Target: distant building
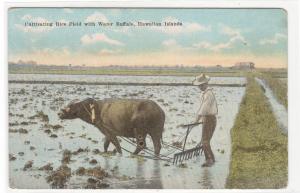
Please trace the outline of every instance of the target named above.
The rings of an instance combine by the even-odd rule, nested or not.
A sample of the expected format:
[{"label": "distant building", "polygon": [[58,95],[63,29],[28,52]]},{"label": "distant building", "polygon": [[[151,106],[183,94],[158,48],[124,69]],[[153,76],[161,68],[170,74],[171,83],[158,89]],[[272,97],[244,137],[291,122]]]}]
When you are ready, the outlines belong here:
[{"label": "distant building", "polygon": [[246,70],[250,70],[255,69],[255,64],[252,62],[240,62],[236,63],[234,66],[230,67],[233,69]]}]

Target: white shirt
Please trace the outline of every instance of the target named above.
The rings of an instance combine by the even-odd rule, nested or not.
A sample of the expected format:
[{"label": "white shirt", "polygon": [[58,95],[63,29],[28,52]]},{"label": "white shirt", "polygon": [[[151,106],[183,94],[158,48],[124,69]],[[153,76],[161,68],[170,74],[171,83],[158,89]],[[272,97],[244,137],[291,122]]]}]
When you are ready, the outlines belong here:
[{"label": "white shirt", "polygon": [[200,106],[199,111],[198,109],[197,114],[202,116],[211,115],[217,115],[218,111],[216,99],[213,92],[211,88],[207,88],[203,93],[201,97]]}]

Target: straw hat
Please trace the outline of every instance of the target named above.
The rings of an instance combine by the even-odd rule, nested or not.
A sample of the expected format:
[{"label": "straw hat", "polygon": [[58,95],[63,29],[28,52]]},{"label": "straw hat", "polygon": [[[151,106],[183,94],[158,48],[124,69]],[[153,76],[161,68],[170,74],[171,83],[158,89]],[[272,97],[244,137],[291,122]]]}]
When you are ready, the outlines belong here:
[{"label": "straw hat", "polygon": [[199,76],[196,76],[192,83],[194,85],[198,86],[205,83],[208,83],[210,79],[210,77],[204,74],[200,74]]}]

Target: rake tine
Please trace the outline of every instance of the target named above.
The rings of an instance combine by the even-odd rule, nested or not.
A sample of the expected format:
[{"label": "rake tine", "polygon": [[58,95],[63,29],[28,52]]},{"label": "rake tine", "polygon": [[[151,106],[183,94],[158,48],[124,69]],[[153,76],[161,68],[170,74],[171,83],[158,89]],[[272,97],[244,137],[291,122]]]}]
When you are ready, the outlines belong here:
[{"label": "rake tine", "polygon": [[174,157],[173,164],[177,164],[178,156],[176,154]]},{"label": "rake tine", "polygon": [[185,160],[188,160],[194,157],[196,157],[200,155],[204,152],[203,147],[204,146],[197,146],[193,148],[188,150],[184,150],[181,152],[174,154],[173,160],[173,164],[177,164],[178,162],[181,163]]}]

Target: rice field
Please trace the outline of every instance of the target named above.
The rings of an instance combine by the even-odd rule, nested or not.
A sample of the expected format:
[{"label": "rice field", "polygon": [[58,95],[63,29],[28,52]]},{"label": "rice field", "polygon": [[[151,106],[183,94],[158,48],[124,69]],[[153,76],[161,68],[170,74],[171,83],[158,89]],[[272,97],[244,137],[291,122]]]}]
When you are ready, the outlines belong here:
[{"label": "rice field", "polygon": [[[163,140],[169,143],[176,144],[186,131],[178,125],[192,122],[200,104],[200,92],[197,87],[171,86],[137,86],[56,84],[18,84],[10,83],[9,88],[9,182],[11,188],[95,188],[152,188],[156,189],[165,188],[225,188],[227,175],[228,177],[231,152],[231,143],[230,132],[239,109],[240,103],[245,93],[245,87],[212,87],[218,102],[219,111],[217,127],[211,142],[216,159],[215,167],[209,168],[200,168],[204,160],[204,156],[197,157],[180,165],[172,165],[171,163],[134,156],[126,152],[120,155],[113,152],[113,146],[109,146],[109,153],[103,153],[103,134],[96,128],[78,119],[63,121],[58,118],[57,114],[60,109],[74,99],[84,99],[88,97],[97,99],[114,98],[137,98],[150,99],[156,102],[162,107],[166,114],[165,130],[163,134]],[[194,77],[185,77],[117,76],[88,76],[64,75],[55,76],[51,75],[34,76],[34,80],[57,78],[64,80],[104,81],[135,82],[190,82]],[[187,141],[187,148],[195,147],[201,138],[201,126],[193,129]],[[219,84],[232,83],[246,83],[246,78],[224,77],[213,77],[211,81]],[[33,79],[30,75],[19,76],[15,75],[9,75],[9,80],[19,79],[24,80]],[[172,156],[174,152],[170,148],[163,146],[161,154]],[[120,144],[131,151],[136,148],[122,139]],[[152,146],[151,139],[147,139],[147,145],[151,150]],[[144,151],[143,155],[148,155]]]}]

